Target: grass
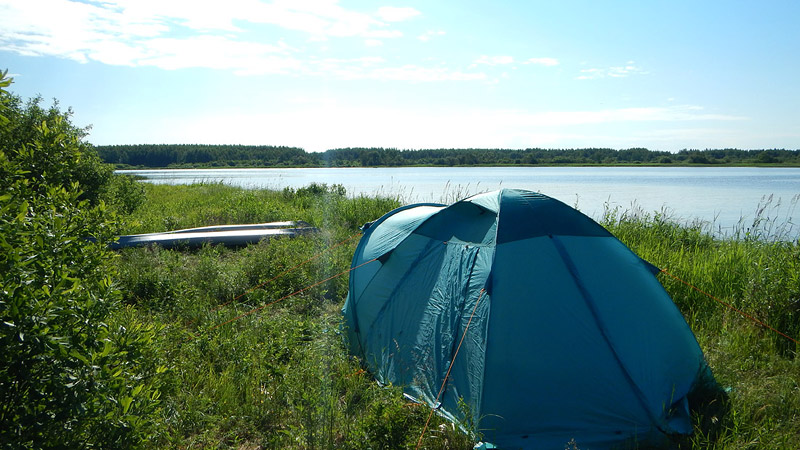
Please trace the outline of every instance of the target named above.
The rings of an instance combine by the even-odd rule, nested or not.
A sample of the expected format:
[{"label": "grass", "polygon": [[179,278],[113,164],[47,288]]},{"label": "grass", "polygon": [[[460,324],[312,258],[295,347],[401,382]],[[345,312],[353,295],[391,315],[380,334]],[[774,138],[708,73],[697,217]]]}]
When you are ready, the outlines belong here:
[{"label": "grass", "polygon": [[[209,246],[193,251],[175,251],[152,248],[126,249],[117,259],[120,286],[126,302],[137,312],[137,320],[148,320],[162,329],[157,343],[159,363],[171,368],[163,375],[160,432],[153,447],[194,448],[265,448],[364,449],[392,449],[416,444],[429,409],[405,402],[398,388],[380,388],[347,353],[339,329],[339,312],[347,290],[347,276],[340,276],[237,320],[230,320],[348,269],[357,240],[359,226],[400,205],[396,200],[384,198],[346,198],[341,188],[318,185],[299,190],[271,191],[248,191],[217,184],[186,186],[147,186],[147,201],[128,220],[126,232],[137,233],[214,224],[290,220],[304,220],[325,230],[318,235],[276,240],[235,250]],[[436,417],[432,432],[426,434],[425,448],[472,448],[471,438]],[[243,296],[253,287],[264,284],[261,288]]]},{"label": "grass", "polygon": [[[152,447],[242,449],[273,448],[317,449],[414,448],[423,428],[429,409],[406,402],[397,387],[379,387],[346,352],[339,330],[340,310],[347,292],[347,276],[340,276],[309,289],[304,288],[346,270],[357,242],[358,227],[401,204],[398,197],[347,198],[339,186],[313,185],[303,189],[278,191],[245,190],[218,184],[186,186],[146,185],[146,202],[125,219],[125,233],[140,233],[207,225],[302,219],[324,230],[316,235],[268,242],[237,249],[207,246],[194,251],[175,251],[156,248],[126,249],[116,260],[120,275],[117,281],[128,306],[116,320],[123,324],[148,324],[161,330],[154,345],[153,364],[170,368],[162,376],[158,431]],[[695,413],[696,431],[692,436],[675,444],[682,448],[751,449],[797,448],[800,444],[800,364],[797,346],[666,275],[659,277],[691,325],[719,383],[727,389],[727,399],[717,399]],[[700,226],[677,225],[662,214],[631,213],[612,210],[601,222],[643,258],[705,291],[796,338],[800,333],[800,248],[797,243],[748,239],[723,240],[709,236]],[[472,448],[475,439],[435,415],[422,447],[431,449]],[[300,293],[250,314],[245,314],[302,289]],[[262,283],[264,287],[242,295]]]},{"label": "grass", "polygon": [[[603,224],[640,256],[699,289],[702,293],[663,273],[659,278],[688,321],[718,381],[729,393],[729,410],[721,416],[696,418],[699,424],[710,420],[714,426],[697,427],[689,448],[743,449],[748,448],[797,448],[800,444],[800,363],[797,344],[743,316],[741,311],[797,340],[800,335],[800,245],[796,242],[743,239],[714,239],[699,226],[676,225],[663,215],[640,213],[632,215],[611,211],[606,214]],[[774,226],[768,218],[761,221]]]}]

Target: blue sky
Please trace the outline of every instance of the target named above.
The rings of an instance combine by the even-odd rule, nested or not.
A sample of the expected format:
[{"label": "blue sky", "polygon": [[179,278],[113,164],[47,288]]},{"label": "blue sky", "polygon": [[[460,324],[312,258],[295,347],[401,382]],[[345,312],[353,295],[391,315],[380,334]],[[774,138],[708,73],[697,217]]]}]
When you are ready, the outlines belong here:
[{"label": "blue sky", "polygon": [[184,143],[290,145],[313,151],[352,146],[416,148],[522,148],[637,147],[673,151],[685,148],[800,148],[800,1],[786,1],[473,1],[225,0],[0,0],[0,66],[14,76],[12,91],[26,98],[39,94],[73,108],[77,125],[92,125],[89,141],[96,144]]}]

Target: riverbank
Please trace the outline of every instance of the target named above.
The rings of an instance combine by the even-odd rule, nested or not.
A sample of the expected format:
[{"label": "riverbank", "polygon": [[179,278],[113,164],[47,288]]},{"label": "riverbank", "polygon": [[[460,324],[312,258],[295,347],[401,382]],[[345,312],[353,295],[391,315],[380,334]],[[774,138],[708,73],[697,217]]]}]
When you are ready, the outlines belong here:
[{"label": "riverbank", "polygon": [[[797,204],[800,200],[800,169],[783,168],[621,167],[561,167],[399,168],[224,169],[206,170],[181,169],[118,172],[142,177],[145,182],[172,184],[213,183],[217,182],[252,189],[298,189],[314,183],[343,186],[348,197],[388,196],[404,203],[428,202],[449,203],[473,194],[508,187],[521,188],[543,193],[575,207],[598,221],[607,209],[619,208],[630,210],[658,211],[675,221],[690,224],[702,223],[708,231],[718,237],[737,237],[746,235],[754,226],[769,232],[766,238],[791,240],[800,238],[800,228],[794,225]],[[758,222],[765,216],[783,226],[767,230]]]},{"label": "riverbank", "polygon": [[[160,402],[151,445],[184,448],[413,448],[422,432],[428,408],[407,403],[397,389],[379,387],[346,352],[338,331],[341,306],[347,292],[347,271],[358,237],[358,227],[399,205],[397,198],[349,197],[339,188],[321,185],[277,191],[236,188],[214,183],[184,186],[145,185],[146,200],[124,219],[126,234],[221,224],[303,220],[323,230],[319,235],[272,241],[239,249],[208,247],[193,251],[150,248],[123,250],[115,262],[120,278],[115,281],[129,307],[117,315],[116,322],[127,327],[144,326],[159,330],[147,363],[167,369],[158,375]],[[800,388],[797,377],[800,370],[797,345],[662,273],[659,277],[693,329],[720,385],[728,391],[727,405],[709,404],[695,414],[695,435],[678,443],[684,448],[796,448],[800,442]],[[610,210],[603,216],[603,224],[642,257],[700,289],[796,338],[800,332],[800,248],[797,243],[714,239],[697,228],[676,225],[661,215]],[[424,439],[423,448],[471,448],[475,440],[436,416]]]}]

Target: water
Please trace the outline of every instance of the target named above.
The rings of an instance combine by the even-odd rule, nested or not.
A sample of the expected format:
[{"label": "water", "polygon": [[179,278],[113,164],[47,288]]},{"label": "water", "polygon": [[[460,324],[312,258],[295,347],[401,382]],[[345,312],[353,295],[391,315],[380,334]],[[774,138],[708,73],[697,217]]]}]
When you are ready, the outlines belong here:
[{"label": "water", "polygon": [[137,170],[120,172],[138,175],[153,183],[184,184],[200,182],[221,182],[240,187],[277,189],[302,187],[313,183],[342,184],[351,196],[376,194],[400,198],[404,203],[425,202],[449,203],[472,194],[503,188],[519,188],[537,191],[560,200],[595,218],[599,218],[607,208],[666,213],[674,220],[684,223],[702,222],[712,233],[731,235],[749,228],[757,218],[766,219],[762,225],[770,227],[769,234],[779,234],[779,238],[796,239],[800,236],[800,227],[794,225],[795,207],[800,197],[800,168],[751,168],[571,167],[439,167],[405,168],[342,168]]}]

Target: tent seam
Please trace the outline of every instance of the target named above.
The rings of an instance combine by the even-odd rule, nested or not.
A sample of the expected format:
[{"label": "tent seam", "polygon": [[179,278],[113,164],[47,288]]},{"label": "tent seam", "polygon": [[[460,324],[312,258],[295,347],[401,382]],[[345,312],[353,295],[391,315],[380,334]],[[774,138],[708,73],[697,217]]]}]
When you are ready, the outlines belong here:
[{"label": "tent seam", "polygon": [[601,321],[593,298],[587,289],[580,280],[576,267],[563,244],[557,236],[549,235],[550,238],[567,267],[568,271],[576,285],[593,317],[597,325],[601,335],[611,351],[615,361],[616,361],[625,377],[632,387],[636,397],[650,419],[651,423],[663,434],[667,434],[653,413],[648,407],[641,389],[631,375],[619,354],[614,346],[602,321]]}]

